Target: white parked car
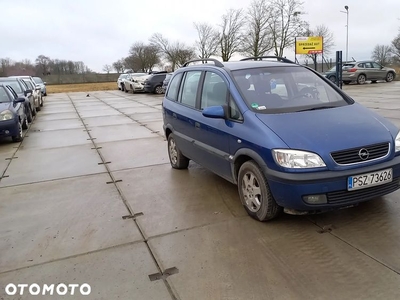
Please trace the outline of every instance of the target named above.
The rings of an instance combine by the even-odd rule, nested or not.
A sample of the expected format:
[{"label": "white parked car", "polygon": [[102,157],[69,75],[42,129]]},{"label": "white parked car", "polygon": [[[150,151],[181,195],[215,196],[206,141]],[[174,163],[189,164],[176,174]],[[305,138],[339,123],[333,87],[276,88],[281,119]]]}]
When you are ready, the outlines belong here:
[{"label": "white parked car", "polygon": [[118,89],[124,91],[124,89],[123,80],[130,74],[124,73],[122,74],[121,74],[117,80],[117,85]]},{"label": "white parked car", "polygon": [[144,83],[145,79],[149,77],[150,75],[146,73],[132,73],[131,75],[126,78],[124,83],[125,85],[125,92],[133,91],[132,92],[132,93],[144,91]]}]

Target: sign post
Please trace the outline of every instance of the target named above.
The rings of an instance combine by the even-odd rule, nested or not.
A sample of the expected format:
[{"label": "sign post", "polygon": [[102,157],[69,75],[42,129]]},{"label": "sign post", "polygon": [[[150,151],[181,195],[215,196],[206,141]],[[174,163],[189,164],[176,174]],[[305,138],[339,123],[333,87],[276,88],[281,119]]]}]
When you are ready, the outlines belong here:
[{"label": "sign post", "polygon": [[339,88],[342,89],[342,55],[342,51],[336,51],[336,83]]}]

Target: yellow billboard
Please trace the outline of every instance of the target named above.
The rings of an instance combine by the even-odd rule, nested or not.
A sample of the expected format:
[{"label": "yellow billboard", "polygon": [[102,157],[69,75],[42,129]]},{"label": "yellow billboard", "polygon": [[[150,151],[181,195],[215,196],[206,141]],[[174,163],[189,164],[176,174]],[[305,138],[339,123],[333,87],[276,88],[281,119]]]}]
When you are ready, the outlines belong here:
[{"label": "yellow billboard", "polygon": [[295,44],[295,53],[298,54],[318,54],[323,53],[323,37],[321,36],[317,36],[315,37],[296,37]]}]

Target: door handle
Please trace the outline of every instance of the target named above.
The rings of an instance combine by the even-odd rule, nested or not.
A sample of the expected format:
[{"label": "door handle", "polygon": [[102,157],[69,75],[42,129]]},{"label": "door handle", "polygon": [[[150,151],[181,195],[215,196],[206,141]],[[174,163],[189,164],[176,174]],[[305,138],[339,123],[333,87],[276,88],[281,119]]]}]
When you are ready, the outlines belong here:
[{"label": "door handle", "polygon": [[177,119],[177,117],[176,113],[173,113],[172,115],[174,119]]},{"label": "door handle", "polygon": [[200,129],[200,123],[196,122],[195,123],[195,128]]}]

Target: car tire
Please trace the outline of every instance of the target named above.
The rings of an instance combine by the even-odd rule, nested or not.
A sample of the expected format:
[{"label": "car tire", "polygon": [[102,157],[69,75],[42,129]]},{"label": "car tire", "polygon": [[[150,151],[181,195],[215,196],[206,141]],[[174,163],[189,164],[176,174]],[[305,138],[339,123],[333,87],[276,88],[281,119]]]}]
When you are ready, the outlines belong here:
[{"label": "car tire", "polygon": [[259,166],[254,161],[250,160],[243,163],[239,170],[238,179],[238,188],[240,199],[248,214],[255,219],[262,222],[271,220],[278,216],[282,210],[282,209],[275,201],[272,195],[266,178]]},{"label": "car tire", "polygon": [[357,78],[357,84],[362,85],[363,83],[364,85],[367,79],[365,75],[364,74],[360,74]]},{"label": "car tire", "polygon": [[388,72],[385,79],[386,82],[390,82],[394,80],[394,76],[393,72]]},{"label": "car tire", "polygon": [[19,131],[17,136],[12,136],[12,141],[15,142],[21,142],[23,140],[22,129],[22,124],[20,120],[18,124],[18,129]]},{"label": "car tire", "polygon": [[121,91],[124,91],[124,86],[125,85],[121,84]]},{"label": "car tire", "polygon": [[31,109],[30,108],[29,106],[27,109],[28,110],[27,117],[27,121],[30,123],[32,123],[33,119],[33,114]]},{"label": "car tire", "polygon": [[130,91],[126,89],[126,88],[124,89],[125,93],[128,93]]},{"label": "car tire", "polygon": [[41,95],[40,102],[40,107],[43,107],[44,105],[43,97]]},{"label": "car tire", "polygon": [[26,130],[27,128],[28,130],[28,125],[29,127],[28,122],[28,120],[26,116],[24,120],[22,123],[22,129]]},{"label": "car tire", "polygon": [[343,81],[344,84],[347,85],[351,83],[350,81]]},{"label": "car tire", "polygon": [[335,84],[336,84],[336,76],[331,76],[330,75],[329,80]]},{"label": "car tire", "polygon": [[183,155],[177,146],[175,140],[174,135],[171,133],[168,137],[168,153],[170,161],[172,167],[176,169],[187,169],[189,164],[189,159]]},{"label": "car tire", "polygon": [[30,107],[32,114],[33,117],[36,116],[37,112],[36,109],[37,108],[33,106],[33,107],[34,108]]},{"label": "car tire", "polygon": [[162,86],[161,85],[157,85],[154,89],[153,93],[156,94],[162,94],[163,92]]},{"label": "car tire", "polygon": [[44,96],[47,96],[47,92],[46,93],[45,91]]},{"label": "car tire", "polygon": [[38,107],[36,107],[36,112],[42,111],[41,110],[40,103]]}]

